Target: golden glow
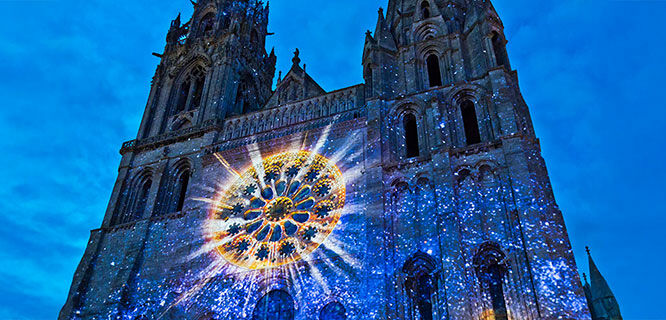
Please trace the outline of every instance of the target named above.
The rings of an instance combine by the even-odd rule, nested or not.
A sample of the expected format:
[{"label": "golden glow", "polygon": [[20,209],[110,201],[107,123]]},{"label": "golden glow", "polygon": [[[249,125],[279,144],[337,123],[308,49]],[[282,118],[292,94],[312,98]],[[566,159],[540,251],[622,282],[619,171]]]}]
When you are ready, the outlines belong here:
[{"label": "golden glow", "polygon": [[[216,205],[211,206],[209,225],[216,226],[207,233],[207,240],[215,246],[216,252],[229,262],[237,266],[249,269],[263,269],[281,266],[303,259],[317,249],[326,239],[338,224],[346,195],[345,183],[341,172],[332,161],[316,153],[301,150],[293,152],[285,152],[269,157],[254,165],[241,174],[217,196]],[[225,164],[225,168],[235,173],[229,166]]]}]

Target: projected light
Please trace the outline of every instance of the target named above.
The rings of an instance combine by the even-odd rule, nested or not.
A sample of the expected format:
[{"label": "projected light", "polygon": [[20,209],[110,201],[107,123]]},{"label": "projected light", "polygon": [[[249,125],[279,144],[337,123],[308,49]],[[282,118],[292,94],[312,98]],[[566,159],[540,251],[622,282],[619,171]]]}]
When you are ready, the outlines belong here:
[{"label": "projected light", "polygon": [[346,193],[344,180],[339,169],[328,159],[318,154],[307,151],[281,153],[264,159],[260,165],[253,166],[244,172],[228,187],[219,196],[218,206],[214,209],[210,217],[217,227],[211,239],[216,245],[216,251],[229,262],[240,267],[251,269],[262,269],[280,266],[303,259],[319,247],[338,224],[341,210],[344,206]]}]

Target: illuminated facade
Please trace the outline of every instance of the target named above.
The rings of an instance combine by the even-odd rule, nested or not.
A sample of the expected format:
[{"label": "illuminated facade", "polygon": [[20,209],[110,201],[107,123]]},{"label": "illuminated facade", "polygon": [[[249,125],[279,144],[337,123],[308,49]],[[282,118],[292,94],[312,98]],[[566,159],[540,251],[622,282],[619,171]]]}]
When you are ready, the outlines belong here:
[{"label": "illuminated facade", "polygon": [[591,319],[561,213],[556,204],[528,109],[519,91],[517,75],[509,66],[502,23],[488,0],[389,0],[386,12],[380,10],[375,32],[367,32],[362,58],[364,83],[327,93],[304,71],[296,49],[291,70],[273,86],[276,55],[265,51],[269,6],[254,0],[199,0],[191,20],[183,25],[180,16],[172,22],[155,76],[137,139],[124,144],[118,178],[101,228],[92,231],[86,252],[77,270],[60,319],[328,319],[500,319]]}]

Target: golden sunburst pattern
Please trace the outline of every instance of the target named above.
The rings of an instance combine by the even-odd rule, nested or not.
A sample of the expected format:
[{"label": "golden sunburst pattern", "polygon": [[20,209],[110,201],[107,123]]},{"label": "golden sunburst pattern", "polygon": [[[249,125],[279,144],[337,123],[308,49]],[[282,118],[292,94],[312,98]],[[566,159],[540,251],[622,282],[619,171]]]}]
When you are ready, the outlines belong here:
[{"label": "golden sunburst pattern", "polygon": [[307,151],[283,153],[264,159],[261,164],[253,166],[240,175],[231,186],[219,195],[218,207],[214,208],[210,218],[217,227],[209,240],[214,241],[217,245],[217,252],[229,262],[248,269],[261,269],[281,266],[304,258],[314,251],[328,236],[339,222],[341,210],[345,203],[346,190],[344,180],[340,171],[333,163],[323,156]]}]

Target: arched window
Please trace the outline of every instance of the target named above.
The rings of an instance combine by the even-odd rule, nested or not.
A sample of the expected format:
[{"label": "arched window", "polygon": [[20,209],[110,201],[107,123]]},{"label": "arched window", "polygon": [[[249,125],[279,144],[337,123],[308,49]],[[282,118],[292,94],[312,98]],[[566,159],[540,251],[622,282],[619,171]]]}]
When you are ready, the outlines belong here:
[{"label": "arched window", "polygon": [[508,67],[508,56],[507,56],[505,44],[503,40],[497,32],[492,32],[492,44],[497,66],[501,66]]},{"label": "arched window", "polygon": [[461,110],[464,128],[467,146],[471,145],[476,144],[481,142],[478,120],[476,112],[475,104],[469,100],[464,100],[461,105]]},{"label": "arched window", "polygon": [[259,39],[257,31],[253,29],[251,32],[250,37],[250,41],[252,45],[257,45],[259,41]]},{"label": "arched window", "polygon": [[345,307],[341,303],[337,302],[328,303],[320,312],[319,320],[345,320],[347,319]]},{"label": "arched window", "polygon": [[425,253],[419,252],[407,261],[403,267],[403,271],[406,275],[405,284],[405,289],[410,299],[411,312],[413,313],[414,317],[423,320],[433,320],[434,305],[437,288],[437,278],[434,273],[436,269],[435,259]]},{"label": "arched window", "polygon": [[209,12],[202,18],[201,23],[201,29],[205,35],[208,35],[213,32],[215,20],[215,15],[213,12]]},{"label": "arched window", "polygon": [[176,98],[174,111],[173,114],[178,114],[182,112],[196,109],[200,107],[205,80],[206,73],[203,67],[199,66],[193,68],[188,75],[184,77],[178,89]]},{"label": "arched window", "polygon": [[482,288],[489,297],[496,320],[506,320],[508,319],[505,299],[503,289],[504,276],[507,270],[504,261],[506,257],[498,244],[488,242],[481,245],[473,260],[474,265]]},{"label": "arched window", "polygon": [[185,200],[189,182],[190,178],[190,172],[189,168],[186,168],[177,173],[176,182],[174,186],[173,193],[175,208],[174,212],[179,212],[183,210]]},{"label": "arched window", "polygon": [[431,15],[430,10],[430,6],[428,1],[423,1],[421,4],[421,10],[423,19],[427,19],[430,18]]},{"label": "arched window", "polygon": [[176,114],[183,112],[186,108],[187,101],[191,85],[191,83],[188,78],[187,80],[183,81],[180,86],[178,91],[178,95],[176,103]]},{"label": "arched window", "polygon": [[282,290],[272,290],[260,299],[255,307],[252,318],[252,320],[293,320],[295,316],[294,302],[292,297],[286,292]]},{"label": "arched window", "polygon": [[409,113],[404,116],[403,120],[403,124],[405,136],[406,157],[409,158],[418,157],[420,153],[419,143],[418,128],[416,118],[414,114]]},{"label": "arched window", "polygon": [[430,54],[426,60],[430,87],[436,87],[442,85],[442,81],[441,77],[439,59],[435,54]]},{"label": "arched window", "polygon": [[369,97],[370,97],[374,96],[373,85],[373,70],[368,66],[365,71],[364,73],[364,77],[367,95]]},{"label": "arched window", "polygon": [[152,181],[149,177],[141,184],[132,215],[132,221],[141,219],[144,215],[146,209],[149,193],[152,185]]}]

